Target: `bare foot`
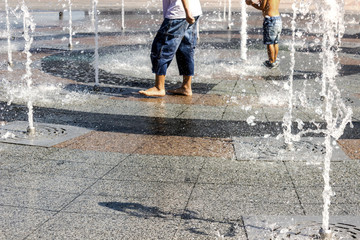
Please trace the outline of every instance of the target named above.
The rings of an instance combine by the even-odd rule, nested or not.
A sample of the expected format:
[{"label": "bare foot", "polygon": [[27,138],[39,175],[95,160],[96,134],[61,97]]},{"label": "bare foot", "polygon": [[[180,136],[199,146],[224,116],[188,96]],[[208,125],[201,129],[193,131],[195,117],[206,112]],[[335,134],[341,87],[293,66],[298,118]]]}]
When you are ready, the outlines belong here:
[{"label": "bare foot", "polygon": [[157,97],[161,97],[165,96],[165,89],[161,90],[155,87],[148,89],[144,91],[139,91],[140,94],[147,96]]},{"label": "bare foot", "polygon": [[170,90],[168,90],[168,92],[173,94],[180,95],[188,96],[192,96],[192,90],[190,89],[188,89],[181,87],[176,89]]}]

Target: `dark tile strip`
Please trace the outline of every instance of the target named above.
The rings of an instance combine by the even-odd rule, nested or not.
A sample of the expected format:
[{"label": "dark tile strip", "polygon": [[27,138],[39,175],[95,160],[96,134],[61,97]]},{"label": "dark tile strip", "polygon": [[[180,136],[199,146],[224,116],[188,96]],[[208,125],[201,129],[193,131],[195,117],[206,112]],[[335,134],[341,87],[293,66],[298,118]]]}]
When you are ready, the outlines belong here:
[{"label": "dark tile strip", "polygon": [[[41,107],[35,107],[34,110],[35,121],[43,123],[61,124],[93,129],[97,131],[150,135],[169,136],[203,137],[222,138],[230,138],[236,136],[260,137],[265,135],[276,136],[283,133],[282,126],[282,122],[255,122],[256,126],[251,126],[245,121],[208,120],[198,119],[184,119],[125,115],[115,114],[94,113]],[[0,115],[0,121],[4,121],[8,122],[15,121],[27,121],[27,114],[26,107],[22,105],[14,105],[9,106],[4,102],[0,103],[0,107],[4,108]],[[360,122],[352,122],[353,129],[348,124],[341,139],[360,139]],[[304,129],[315,129],[314,124],[310,122],[304,122]],[[293,123],[293,133],[298,133],[297,124]],[[323,134],[309,134],[305,136],[321,137]],[[327,123],[319,123],[321,129],[325,129]]]}]

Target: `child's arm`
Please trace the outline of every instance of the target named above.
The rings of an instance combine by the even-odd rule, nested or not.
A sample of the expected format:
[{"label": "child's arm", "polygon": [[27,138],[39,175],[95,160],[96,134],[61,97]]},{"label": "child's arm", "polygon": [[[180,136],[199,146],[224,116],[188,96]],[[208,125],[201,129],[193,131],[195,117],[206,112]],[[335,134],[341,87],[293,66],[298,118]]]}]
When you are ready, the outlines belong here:
[{"label": "child's arm", "polygon": [[246,4],[249,5],[250,5],[255,8],[262,11],[265,9],[266,4],[267,0],[261,0],[257,3],[255,3],[251,0],[246,0]]},{"label": "child's arm", "polygon": [[186,21],[190,24],[194,24],[195,22],[195,18],[193,17],[191,12],[189,8],[188,0],[181,0],[184,8],[185,9],[186,17]]}]

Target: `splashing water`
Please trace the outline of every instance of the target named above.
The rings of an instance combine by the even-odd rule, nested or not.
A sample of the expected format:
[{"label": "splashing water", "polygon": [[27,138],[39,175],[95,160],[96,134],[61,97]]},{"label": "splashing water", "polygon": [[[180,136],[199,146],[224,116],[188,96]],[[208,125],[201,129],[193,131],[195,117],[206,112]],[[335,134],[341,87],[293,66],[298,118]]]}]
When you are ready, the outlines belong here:
[{"label": "splashing water", "polygon": [[98,44],[98,12],[97,10],[98,0],[93,0],[93,4],[95,24],[94,23],[95,31],[95,53],[94,57],[95,71],[95,86],[98,86],[99,84],[99,61]]},{"label": "splashing water", "polygon": [[8,71],[13,71],[12,66],[13,65],[12,58],[11,41],[11,32],[10,28],[9,13],[9,9],[8,2],[9,1],[5,0],[5,4],[6,18],[7,36],[8,50]]},{"label": "splashing water", "polygon": [[121,9],[121,15],[122,19],[121,24],[121,29],[124,30],[125,28],[125,9],[124,0],[122,0]]},{"label": "splashing water", "polygon": [[222,1],[224,2],[223,16],[223,19],[225,22],[226,18],[226,14],[227,4],[227,0]]},{"label": "splashing water", "polygon": [[[29,92],[31,92],[32,84],[32,76],[31,65],[32,61],[31,58],[32,54],[30,52],[31,46],[33,42],[33,36],[30,35],[29,30],[33,33],[35,29],[35,24],[24,1],[23,2],[21,8],[23,12],[23,22],[24,34],[25,44],[24,53],[26,54],[27,60],[25,65],[26,67],[26,72],[22,77],[26,82],[27,87]],[[35,134],[35,130],[33,116],[33,102],[31,97],[30,96],[27,103],[28,111],[28,119],[29,125],[28,130],[30,134]]]},{"label": "splashing water", "polygon": [[[330,184],[330,159],[331,161],[333,147],[332,142],[341,136],[347,124],[351,123],[352,113],[352,109],[346,106],[341,98],[341,94],[336,84],[337,69],[339,69],[338,56],[338,48],[341,44],[341,40],[345,30],[344,23],[344,4],[343,0],[324,0],[323,4],[320,5],[320,12],[322,19],[323,35],[321,56],[323,63],[322,87],[321,94],[324,98],[325,112],[323,116],[327,124],[327,130],[324,144],[326,148],[326,154],[324,162],[324,171],[323,176],[325,184],[323,194],[323,199],[324,203],[322,228],[325,232],[329,230],[329,209],[332,192]],[[337,112],[333,112],[335,108]]]},{"label": "splashing water", "polygon": [[68,0],[69,16],[69,42],[68,46],[71,50],[73,46],[72,41],[72,34],[73,36],[72,29],[72,4],[71,0]]},{"label": "splashing water", "polygon": [[92,28],[94,29],[94,24],[95,20],[94,15],[94,5],[95,7],[93,0],[91,0],[91,11],[89,12],[91,23]]},{"label": "splashing water", "polygon": [[289,87],[288,102],[288,112],[284,115],[283,122],[284,136],[285,142],[290,150],[293,150],[293,142],[292,144],[293,138],[292,132],[293,108],[293,97],[294,99],[293,88],[294,71],[295,63],[295,46],[296,28],[297,8],[296,3],[293,3],[292,6],[293,14],[291,24],[292,35],[292,39],[290,47],[290,73],[288,83]]},{"label": "splashing water", "polygon": [[232,2],[233,1],[229,0],[228,5],[228,29],[231,29],[232,25],[233,25],[232,20],[232,11],[231,13],[232,9]]},{"label": "splashing water", "polygon": [[[342,0],[324,0],[315,2],[315,8],[310,8],[312,3],[301,1],[296,2],[292,5],[293,11],[293,15],[291,25],[292,30],[291,57],[291,72],[287,86],[289,91],[288,104],[288,113],[283,117],[284,123],[283,125],[285,142],[291,145],[293,141],[299,141],[302,136],[308,133],[321,133],[325,135],[324,144],[326,151],[324,158],[324,168],[323,177],[324,181],[323,200],[324,204],[323,208],[322,233],[325,237],[332,235],[329,226],[329,210],[331,199],[333,193],[330,184],[330,166],[333,150],[333,143],[341,137],[347,124],[351,123],[352,109],[346,106],[341,98],[340,91],[336,84],[336,77],[338,73],[339,65],[338,60],[338,51],[345,28],[344,25],[344,11],[343,7],[344,3]],[[294,100],[298,98],[300,100],[302,107],[309,107],[306,98],[306,92],[301,92],[296,94],[293,89],[293,80],[295,61],[295,43],[296,37],[302,37],[301,32],[297,32],[296,25],[296,21],[299,12],[304,17],[311,9],[315,9],[315,16],[309,24],[310,28],[307,30],[314,30],[314,24],[318,24],[319,32],[322,37],[320,60],[322,64],[322,76],[318,81],[321,86],[320,96],[322,101],[315,111],[326,123],[326,129],[320,129],[319,125],[314,123],[316,129],[302,129],[302,125],[298,123],[299,134],[294,134],[291,133],[293,118],[292,113],[295,102]],[[305,80],[303,88],[307,87]]]},{"label": "splashing water", "polygon": [[246,61],[247,59],[247,41],[248,37],[247,32],[247,6],[244,0],[240,0],[241,8],[241,58]]}]

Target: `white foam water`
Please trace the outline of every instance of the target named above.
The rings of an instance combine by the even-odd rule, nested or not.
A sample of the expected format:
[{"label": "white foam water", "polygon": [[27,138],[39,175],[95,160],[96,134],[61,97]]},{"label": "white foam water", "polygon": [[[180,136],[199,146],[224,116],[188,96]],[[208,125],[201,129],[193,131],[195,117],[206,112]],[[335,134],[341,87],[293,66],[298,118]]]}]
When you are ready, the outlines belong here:
[{"label": "white foam water", "polygon": [[7,36],[7,40],[8,58],[8,71],[13,71],[12,67],[13,63],[12,58],[12,52],[11,35],[10,23],[9,16],[9,9],[8,2],[9,1],[5,0],[5,4],[6,18],[6,26],[7,30],[6,34]]},{"label": "white foam water", "polygon": [[44,84],[32,85],[31,91],[29,91],[24,84],[20,84],[14,80],[9,81],[3,78],[0,82],[0,94],[2,97],[1,99],[7,102],[8,105],[13,104],[11,103],[23,104],[27,102],[27,100],[31,98],[33,103],[38,105],[47,106],[62,105],[75,104],[81,104],[87,101],[90,97],[88,93],[84,92],[77,92],[73,91],[69,92],[64,90],[64,86],[61,84]]},{"label": "white foam water", "polygon": [[121,29],[124,30],[125,28],[125,7],[124,0],[122,0],[121,7]]},{"label": "white foam water", "polygon": [[[26,6],[24,0],[21,7],[21,9],[23,13],[23,27],[25,43],[24,52],[26,55],[26,65],[25,63],[26,73],[22,76],[23,80],[25,80],[27,88],[27,91],[31,92],[32,90],[32,73],[31,66],[32,62],[31,58],[32,54],[30,52],[31,46],[33,42],[33,36],[31,35],[35,30],[35,24],[32,17],[29,12],[28,7]],[[27,101],[28,112],[29,132],[33,134],[35,130],[34,126],[33,113],[33,101],[31,97],[29,97]]]},{"label": "white foam water", "polygon": [[98,12],[97,10],[98,0],[93,0],[94,17],[95,21],[94,23],[95,33],[95,51],[94,58],[95,76],[95,85],[98,86],[99,84],[99,55],[98,50],[99,46],[98,39]]},{"label": "white foam water", "polygon": [[324,99],[324,107],[323,118],[325,119],[327,126],[324,144],[326,148],[326,155],[324,161],[324,171],[323,175],[324,181],[323,199],[324,203],[322,228],[325,232],[329,230],[329,209],[331,200],[332,192],[330,184],[330,172],[331,158],[333,149],[332,142],[340,138],[347,124],[351,123],[352,113],[352,109],[346,106],[341,97],[341,93],[336,84],[336,78],[338,74],[339,65],[338,58],[338,51],[342,37],[345,31],[344,20],[344,4],[343,0],[323,0],[325,1],[319,5],[323,33],[322,44],[322,51],[321,56],[323,64],[322,77],[322,84],[321,95]]},{"label": "white foam water", "polygon": [[[329,209],[333,192],[330,185],[330,168],[334,145],[333,142],[340,138],[343,133],[346,126],[351,123],[352,111],[350,107],[346,106],[341,97],[341,93],[336,84],[336,78],[338,74],[339,65],[338,60],[338,51],[345,28],[344,25],[344,4],[343,0],[321,0],[323,1],[310,2],[296,1],[293,5],[293,15],[291,24],[292,30],[292,41],[290,46],[291,52],[291,72],[287,86],[289,92],[288,101],[288,111],[284,117],[284,134],[285,142],[291,145],[295,141],[299,141],[301,137],[308,133],[324,134],[324,145],[326,153],[323,157],[323,166],[324,189],[322,194],[324,204],[322,218],[322,231],[324,236],[330,235],[329,222]],[[312,87],[314,92],[319,89],[317,96],[322,99],[316,99],[308,100],[305,91],[294,92],[294,86],[293,82],[295,62],[295,45],[296,39],[302,38],[302,33],[296,29],[296,22],[299,14],[302,18],[309,13],[314,16],[309,21],[307,31],[311,31],[319,33],[322,37],[314,41],[321,44],[320,62],[322,66],[322,73],[321,77],[316,78],[313,83],[304,82],[304,89]],[[320,126],[314,122],[315,129],[303,129],[303,123],[301,119],[297,119],[299,134],[294,134],[291,132],[293,119],[292,113],[294,105],[297,103],[294,99],[298,99],[301,107],[313,109],[320,119],[326,123],[326,129],[320,129]]]},{"label": "white foam water", "polygon": [[247,45],[247,41],[248,37],[247,32],[247,6],[245,1],[244,0],[240,0],[241,8],[241,45],[240,50],[241,48],[241,58],[246,61],[247,59],[247,50],[248,52]]},{"label": "white foam water", "polygon": [[228,5],[228,29],[231,29],[232,25],[233,25],[232,20],[232,0],[229,0]]},{"label": "white foam water", "polygon": [[72,39],[73,32],[72,21],[72,4],[71,0],[68,0],[69,17],[69,28],[68,26],[69,32],[69,42],[68,46],[71,50],[73,46]]},{"label": "white foam water", "polygon": [[[263,56],[254,54],[248,57],[250,61],[246,62],[239,60],[235,60],[233,49],[224,49],[220,50],[212,49],[202,49],[195,52],[195,77],[197,82],[214,79],[223,79],[236,78],[240,76],[255,76],[262,75],[265,70],[263,66],[251,64],[252,63],[261,61],[262,57]],[[130,76],[142,78],[153,78],[151,71],[151,63],[149,55],[149,49],[145,47],[134,50],[125,50],[113,51],[108,53],[104,52],[99,56],[99,68],[110,73]],[[168,69],[167,76],[167,80],[178,79],[178,71],[176,65],[176,61],[175,58]],[[196,69],[202,69],[200,71]]]}]

